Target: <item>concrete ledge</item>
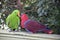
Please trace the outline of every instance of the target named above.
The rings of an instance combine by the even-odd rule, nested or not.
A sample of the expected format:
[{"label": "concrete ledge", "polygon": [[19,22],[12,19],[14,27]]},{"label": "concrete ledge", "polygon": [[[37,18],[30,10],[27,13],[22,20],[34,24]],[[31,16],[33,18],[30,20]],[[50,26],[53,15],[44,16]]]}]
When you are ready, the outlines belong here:
[{"label": "concrete ledge", "polygon": [[51,39],[56,40],[60,40],[60,35],[50,34],[35,34],[24,32],[8,32],[5,30],[0,30],[0,37],[9,37],[20,38],[33,39],[42,39],[40,38],[44,39],[48,39],[53,40]]}]

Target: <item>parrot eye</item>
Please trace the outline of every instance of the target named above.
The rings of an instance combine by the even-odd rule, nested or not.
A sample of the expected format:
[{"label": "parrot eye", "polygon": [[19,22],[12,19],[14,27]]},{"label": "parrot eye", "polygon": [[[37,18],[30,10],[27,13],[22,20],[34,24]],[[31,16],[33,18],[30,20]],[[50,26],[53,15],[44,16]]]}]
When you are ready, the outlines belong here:
[{"label": "parrot eye", "polygon": [[15,13],[16,13],[16,12],[15,11]]}]

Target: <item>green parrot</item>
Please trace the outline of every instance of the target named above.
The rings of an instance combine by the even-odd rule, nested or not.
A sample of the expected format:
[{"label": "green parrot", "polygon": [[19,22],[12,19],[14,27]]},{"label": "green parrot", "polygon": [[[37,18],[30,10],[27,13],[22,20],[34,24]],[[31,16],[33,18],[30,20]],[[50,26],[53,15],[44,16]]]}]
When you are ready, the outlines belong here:
[{"label": "green parrot", "polygon": [[20,12],[19,10],[14,10],[6,19],[6,23],[11,30],[15,30],[18,29],[19,23],[20,25],[20,17],[19,19],[20,14],[19,16]]}]

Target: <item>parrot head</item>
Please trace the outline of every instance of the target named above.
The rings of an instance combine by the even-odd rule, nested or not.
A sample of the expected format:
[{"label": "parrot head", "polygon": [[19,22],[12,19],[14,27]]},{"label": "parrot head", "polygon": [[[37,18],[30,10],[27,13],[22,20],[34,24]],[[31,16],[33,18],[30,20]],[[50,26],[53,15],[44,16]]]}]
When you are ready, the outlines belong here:
[{"label": "parrot head", "polygon": [[17,16],[20,17],[20,11],[18,10],[14,10],[11,15]]},{"label": "parrot head", "polygon": [[28,20],[29,19],[27,14],[23,13],[21,16],[21,20],[24,22]]}]

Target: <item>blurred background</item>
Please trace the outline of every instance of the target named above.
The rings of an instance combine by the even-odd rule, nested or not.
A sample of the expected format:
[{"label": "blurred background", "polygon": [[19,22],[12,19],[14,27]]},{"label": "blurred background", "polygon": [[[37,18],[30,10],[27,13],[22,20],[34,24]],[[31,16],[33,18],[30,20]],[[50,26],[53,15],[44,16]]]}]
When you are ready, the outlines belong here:
[{"label": "blurred background", "polygon": [[27,12],[27,13],[30,19],[35,20],[42,23],[46,25],[54,31],[54,34],[60,34],[60,0],[12,0],[14,1],[10,0],[0,0],[0,25],[3,21],[5,23],[6,18],[13,10],[18,9],[22,12],[21,13],[28,11]]}]

